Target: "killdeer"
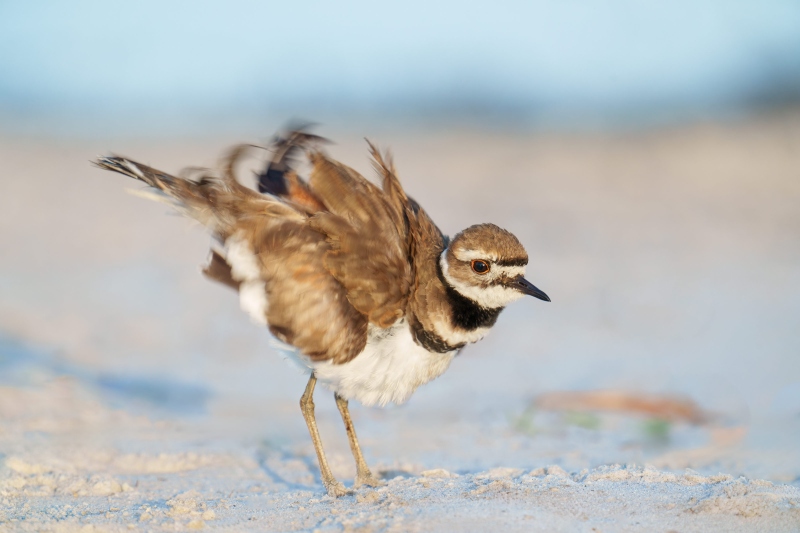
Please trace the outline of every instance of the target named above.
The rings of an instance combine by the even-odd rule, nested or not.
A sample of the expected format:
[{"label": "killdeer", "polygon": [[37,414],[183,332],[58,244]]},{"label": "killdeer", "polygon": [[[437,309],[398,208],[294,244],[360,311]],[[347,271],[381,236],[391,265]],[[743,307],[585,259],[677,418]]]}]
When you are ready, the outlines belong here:
[{"label": "killdeer", "polygon": [[[421,207],[403,191],[391,160],[369,144],[374,166],[382,182],[380,188],[350,168],[328,157],[320,147],[322,139],[301,130],[277,137],[272,144],[273,157],[258,178],[258,192],[237,182],[233,167],[251,146],[236,146],[228,156],[220,174],[177,177],[122,157],[99,157],[95,165],[143,181],[156,199],[166,200],[184,214],[206,226],[215,240],[204,274],[239,291],[240,307],[284,344],[289,355],[311,374],[299,403],[317,453],[322,481],[331,497],[349,492],[331,475],[315,421],[313,394],[317,380],[333,391],[347,434],[358,472],[353,487],[379,485],[362,456],[348,408],[349,399],[368,406],[405,403],[417,388],[442,374],[462,347],[484,338],[506,305],[526,295],[549,301],[548,296],[524,278],[528,255],[516,236],[492,223],[470,226],[451,239],[445,236]],[[312,169],[308,181],[299,177],[292,164],[298,152],[305,152]]]}]

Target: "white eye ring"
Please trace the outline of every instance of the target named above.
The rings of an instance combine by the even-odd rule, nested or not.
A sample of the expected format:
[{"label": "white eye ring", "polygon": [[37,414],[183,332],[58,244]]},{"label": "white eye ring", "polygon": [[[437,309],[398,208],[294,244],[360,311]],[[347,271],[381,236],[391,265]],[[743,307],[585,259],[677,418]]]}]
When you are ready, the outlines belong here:
[{"label": "white eye ring", "polygon": [[471,267],[474,272],[480,275],[487,274],[491,269],[488,261],[478,259],[471,261]]}]

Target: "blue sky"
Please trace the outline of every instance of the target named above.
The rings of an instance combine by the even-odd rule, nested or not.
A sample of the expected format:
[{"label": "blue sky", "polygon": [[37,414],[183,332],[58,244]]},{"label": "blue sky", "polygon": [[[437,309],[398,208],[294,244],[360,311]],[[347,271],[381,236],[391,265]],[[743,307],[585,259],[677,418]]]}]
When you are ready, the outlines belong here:
[{"label": "blue sky", "polygon": [[734,108],[753,101],[800,94],[800,3],[795,0],[725,1],[562,0],[521,2],[417,1],[392,2],[342,1],[261,2],[240,0],[222,2],[96,1],[45,2],[0,2],[0,112],[19,116],[55,113],[64,116],[109,113],[119,116],[164,112],[179,122],[183,116],[219,113],[333,111],[368,113],[463,112],[478,110],[570,120],[576,117],[606,117]]}]

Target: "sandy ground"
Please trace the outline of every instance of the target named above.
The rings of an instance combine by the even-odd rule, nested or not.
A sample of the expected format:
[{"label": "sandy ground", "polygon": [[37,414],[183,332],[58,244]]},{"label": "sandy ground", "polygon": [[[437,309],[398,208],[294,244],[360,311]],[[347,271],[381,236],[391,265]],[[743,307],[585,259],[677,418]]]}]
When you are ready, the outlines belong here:
[{"label": "sandy ground", "polygon": [[[522,300],[505,311],[488,339],[465,350],[443,377],[419,390],[406,406],[381,410],[351,406],[366,458],[387,484],[334,501],[324,495],[298,403],[306,379],[277,356],[267,333],[250,324],[230,290],[208,283],[197,273],[209,241],[197,226],[166,213],[166,208],[123,193],[136,184],[89,167],[88,160],[100,153],[118,152],[173,172],[188,164],[212,166],[225,146],[253,138],[67,140],[0,137],[3,191],[0,209],[0,531],[152,531],[212,528],[234,531],[489,531],[800,531],[800,277],[800,113],[786,112],[755,120],[613,135],[523,135],[469,131],[379,132],[371,137],[394,150],[405,187],[449,234],[473,223],[491,221],[516,232],[532,256],[527,277],[553,297],[552,304]],[[705,414],[702,420],[583,409],[552,410],[538,400],[550,393],[597,390],[689,399]],[[332,396],[322,389],[316,396],[321,431],[335,473],[349,485],[355,470]],[[320,131],[336,140],[331,154],[367,174],[370,169],[361,135]]]}]

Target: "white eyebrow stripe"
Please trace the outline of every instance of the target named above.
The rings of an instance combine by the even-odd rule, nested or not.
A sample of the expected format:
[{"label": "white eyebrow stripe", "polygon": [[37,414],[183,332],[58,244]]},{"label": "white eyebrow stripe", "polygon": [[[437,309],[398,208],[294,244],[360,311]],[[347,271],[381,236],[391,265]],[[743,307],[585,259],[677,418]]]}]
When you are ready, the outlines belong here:
[{"label": "white eyebrow stripe", "polygon": [[488,254],[485,252],[474,250],[454,250],[454,254],[458,260],[463,261],[470,261],[480,259],[496,262],[499,258],[493,254]]},{"label": "white eyebrow stripe", "polygon": [[497,265],[498,257],[475,250],[463,250],[453,251],[458,260],[466,262],[478,259],[488,260],[494,263],[491,268],[490,274],[492,278],[502,276],[512,278],[525,275],[525,266],[515,266]]}]

